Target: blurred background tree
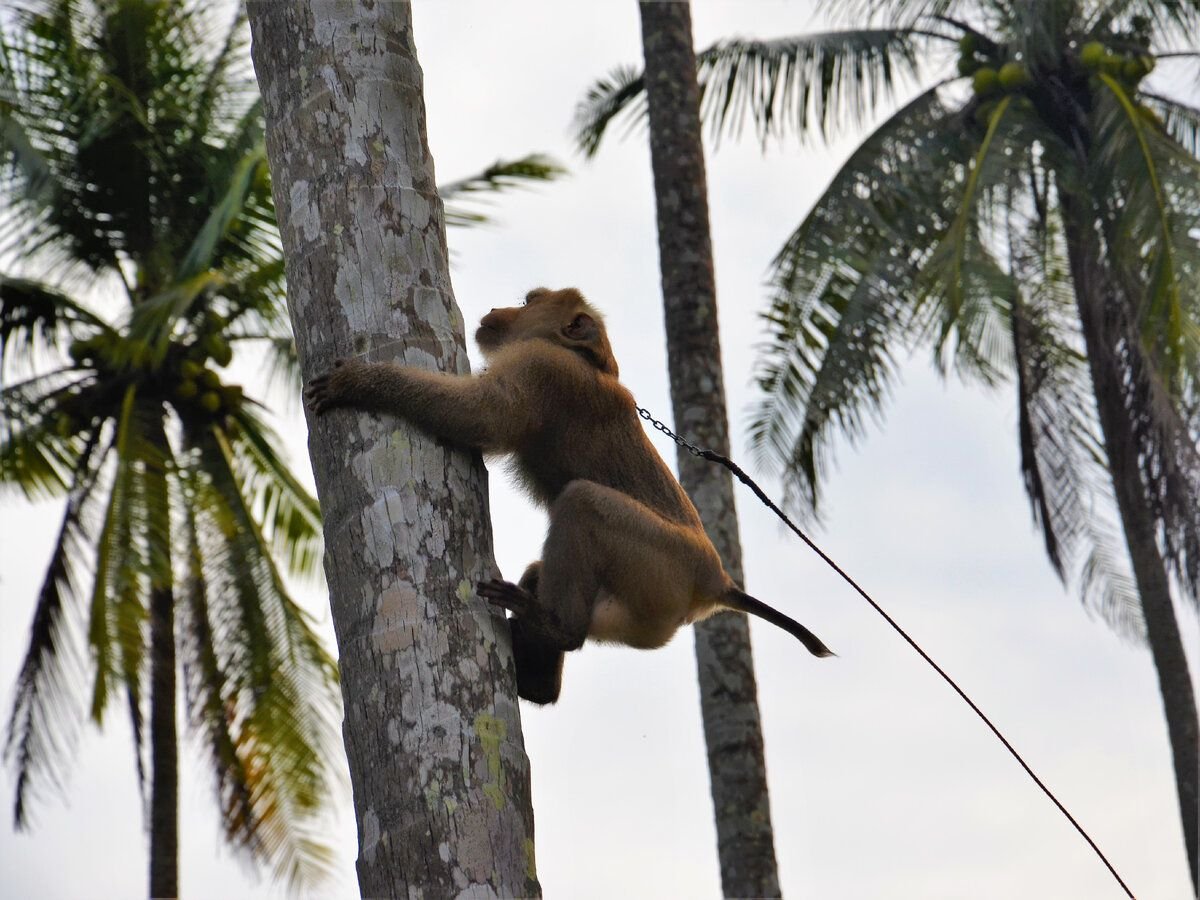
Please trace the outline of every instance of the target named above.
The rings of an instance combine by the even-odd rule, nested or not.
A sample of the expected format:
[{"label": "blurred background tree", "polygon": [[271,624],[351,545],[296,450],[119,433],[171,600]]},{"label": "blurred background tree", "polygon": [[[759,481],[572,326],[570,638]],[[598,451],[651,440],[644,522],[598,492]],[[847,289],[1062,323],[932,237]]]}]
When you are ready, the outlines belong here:
[{"label": "blurred background tree", "polygon": [[[1148,643],[1155,663],[1173,752],[1177,791],[1193,884],[1198,885],[1197,708],[1170,587],[1195,605],[1200,594],[1200,239],[1200,110],[1170,91],[1195,80],[1200,3],[1141,0],[861,0],[829,10],[866,28],[767,40],[722,40],[698,56],[703,112],[715,138],[738,135],[748,119],[764,144],[791,133],[825,138],[888,110],[774,258],[759,383],[766,395],[754,415],[751,434],[763,457],[782,468],[792,506],[815,512],[831,439],[840,433],[859,438],[868,417],[881,415],[901,357],[931,347],[937,368],[988,384],[1016,381],[1023,480],[1052,565],[1119,632]],[[578,140],[592,154],[612,120],[645,115],[642,73],[623,67],[593,86],[577,111]],[[1122,528],[1128,554],[1119,553],[1110,522]],[[1146,80],[1161,61],[1168,76]],[[899,91],[920,88],[896,108]]]}]

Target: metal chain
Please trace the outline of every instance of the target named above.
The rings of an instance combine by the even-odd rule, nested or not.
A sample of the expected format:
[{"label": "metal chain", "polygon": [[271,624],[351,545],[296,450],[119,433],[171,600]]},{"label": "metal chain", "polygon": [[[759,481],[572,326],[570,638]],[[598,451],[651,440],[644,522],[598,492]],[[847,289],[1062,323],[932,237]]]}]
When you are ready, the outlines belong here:
[{"label": "metal chain", "polygon": [[690,443],[676,434],[662,422],[654,418],[649,411],[639,406],[637,410],[640,417],[651,423],[654,428],[668,437],[680,447],[685,449],[694,456],[702,458],[705,454],[704,450]]}]

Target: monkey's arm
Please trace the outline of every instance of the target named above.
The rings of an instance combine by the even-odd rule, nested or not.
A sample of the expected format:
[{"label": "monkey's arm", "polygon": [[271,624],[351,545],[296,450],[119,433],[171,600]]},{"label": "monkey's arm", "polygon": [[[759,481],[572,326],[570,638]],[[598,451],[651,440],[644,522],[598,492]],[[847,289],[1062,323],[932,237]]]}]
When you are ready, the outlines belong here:
[{"label": "monkey's arm", "polygon": [[520,383],[488,372],[478,376],[459,376],[389,363],[369,363],[355,359],[335,360],[334,368],[310,381],[305,390],[305,399],[310,408],[319,415],[336,408],[350,408],[397,415],[426,431],[460,446],[495,451],[511,450],[531,426],[531,405],[523,398]]}]

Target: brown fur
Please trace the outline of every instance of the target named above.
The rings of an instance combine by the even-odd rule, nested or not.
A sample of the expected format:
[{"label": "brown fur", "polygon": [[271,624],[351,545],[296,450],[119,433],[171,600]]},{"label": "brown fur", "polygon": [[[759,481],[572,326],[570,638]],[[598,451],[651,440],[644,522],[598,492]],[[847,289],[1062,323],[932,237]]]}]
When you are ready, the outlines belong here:
[{"label": "brown fur", "polygon": [[579,648],[587,638],[643,648],[662,647],[680,627],[726,608],[756,613],[795,634],[816,656],[830,651],[800,624],[742,593],[727,575],[691,501],[653,447],[638,418],[634,398],[618,381],[618,367],[599,313],[574,289],[554,291],[540,288],[528,293],[525,306],[491,310],[482,320],[475,337],[490,365],[481,375],[463,377],[396,365],[339,359],[332,370],[310,382],[305,398],[316,414],[344,406],[396,415],[454,444],[512,456],[516,474],[536,501],[549,509],[550,523],[541,561],[529,566],[519,585],[493,580],[479,586],[480,596],[513,612],[513,639],[520,696],[538,703],[555,702],[560,690],[563,652]]}]

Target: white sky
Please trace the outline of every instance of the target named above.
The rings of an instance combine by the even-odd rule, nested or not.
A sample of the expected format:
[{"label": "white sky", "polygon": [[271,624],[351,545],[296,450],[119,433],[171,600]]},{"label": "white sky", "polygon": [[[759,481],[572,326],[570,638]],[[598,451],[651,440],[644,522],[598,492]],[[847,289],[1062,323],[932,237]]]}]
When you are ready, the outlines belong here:
[{"label": "white sky", "polygon": [[[1189,888],[1161,706],[1149,654],[1116,638],[1057,583],[1045,558],[1020,485],[1013,390],[986,391],[939,381],[924,356],[909,364],[882,429],[874,428],[859,448],[841,447],[818,539],[974,696],[1098,841],[1140,897],[1185,898]],[[840,657],[815,661],[789,636],[757,622],[753,626],[777,852],[784,894],[820,898],[1101,898],[1122,896],[1098,860],[976,719],[875,614],[744,492],[737,495],[749,590],[808,624]],[[652,187],[644,137],[610,141],[590,165],[573,155],[568,127],[574,105],[589,83],[618,64],[642,61],[634,3],[417,1],[414,29],[425,75],[430,137],[441,181],[468,175],[497,158],[548,151],[574,170],[569,181],[500,200],[501,227],[452,233],[455,289],[468,322],[538,285],[579,287],[605,312],[625,382],[661,418],[669,415]],[[720,890],[690,632],[653,653],[590,646],[568,658],[563,699],[550,709],[521,708],[533,775],[539,875],[547,898],[718,898]],[[766,264],[853,145],[773,148],[765,159],[751,140],[709,153],[709,184],[728,396],[736,456],[753,472],[744,435]],[[146,842],[138,808],[130,735],[123,715],[113,715],[105,734],[86,733],[67,798],[42,803],[32,835],[0,828],[0,898],[127,898],[146,894]],[[59,509],[9,502],[0,511],[0,683],[6,711]],[[190,898],[279,896],[221,845],[203,758],[191,752],[182,761],[181,891]],[[729,34],[776,36],[812,28],[808,6],[769,0],[741,3],[704,1],[692,10],[698,48]],[[545,517],[512,490],[500,469],[491,475],[497,558],[510,577],[538,555]],[[353,896],[353,818],[345,811],[339,832],[346,884],[325,896]],[[308,475],[302,420],[295,414],[279,419],[298,468]],[[1196,621],[1189,609],[1180,618],[1196,660]],[[2,808],[7,816],[13,788],[5,771]],[[325,610],[324,595],[307,591],[313,609]]]}]

